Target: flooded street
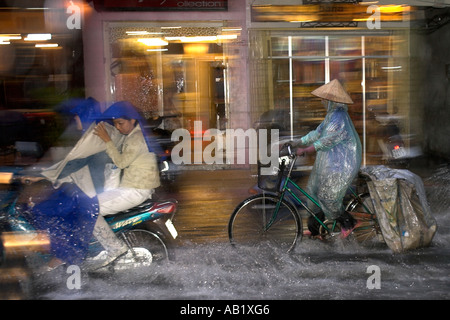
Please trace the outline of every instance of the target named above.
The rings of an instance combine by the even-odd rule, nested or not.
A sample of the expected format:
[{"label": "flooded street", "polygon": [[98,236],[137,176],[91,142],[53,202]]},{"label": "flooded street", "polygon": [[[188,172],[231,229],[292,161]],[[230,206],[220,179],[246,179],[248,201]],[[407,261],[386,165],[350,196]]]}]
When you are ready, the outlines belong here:
[{"label": "flooded street", "polygon": [[[409,316],[396,300],[450,300],[450,0],[431,1],[279,0],[0,0],[0,300],[36,300],[43,307],[46,300],[145,300],[145,316],[212,316],[212,310],[194,308],[203,304],[226,310],[223,303],[249,301],[249,306],[269,306],[271,318],[303,317],[311,309],[315,316],[365,317],[377,313],[378,317],[392,318],[392,309],[402,312],[401,320]],[[274,167],[287,168],[293,181],[305,188],[311,173],[311,195],[286,193],[280,202],[273,195],[258,197],[258,177],[264,190],[275,190]],[[359,169],[382,164],[393,169],[408,169],[423,179],[425,191],[413,175],[377,168],[359,173],[371,183],[357,183],[356,193],[346,188]],[[396,308],[365,308],[362,316],[353,300],[394,300]],[[317,237],[307,228],[308,212],[334,218],[321,224]],[[286,317],[279,316],[275,309],[283,300],[289,300]],[[311,307],[311,300],[335,300],[339,309],[321,303]],[[290,199],[307,200],[297,211]],[[352,308],[341,308],[344,300],[352,300]],[[343,193],[346,212],[339,212]],[[300,300],[307,300],[304,308],[298,306]],[[40,311],[29,308],[35,318]],[[239,309],[238,318],[249,310]],[[281,175],[277,182],[290,180]],[[308,208],[311,202],[321,208]],[[194,309],[179,309],[190,304]]]},{"label": "flooded street", "polygon": [[[179,232],[179,245],[176,251],[176,260],[158,272],[156,279],[146,280],[142,275],[136,274],[107,278],[83,276],[80,289],[69,290],[66,285],[67,274],[59,274],[60,278],[53,276],[51,280],[45,276],[39,279],[39,289],[33,293],[33,298],[42,299],[138,299],[239,300],[254,299],[258,300],[339,299],[450,299],[450,279],[448,275],[450,263],[450,236],[449,183],[450,175],[447,165],[436,169],[424,180],[429,201],[438,224],[438,230],[431,247],[402,254],[393,254],[389,248],[383,245],[373,248],[366,248],[356,243],[344,240],[329,244],[305,237],[292,254],[286,254],[268,246],[256,249],[244,248],[234,248],[229,245],[226,230],[229,216],[236,205],[249,195],[248,190],[254,181],[250,172],[245,170],[223,171],[194,171],[186,173],[180,181],[178,194],[179,210],[174,223]],[[375,275],[379,286],[375,286]]]}]

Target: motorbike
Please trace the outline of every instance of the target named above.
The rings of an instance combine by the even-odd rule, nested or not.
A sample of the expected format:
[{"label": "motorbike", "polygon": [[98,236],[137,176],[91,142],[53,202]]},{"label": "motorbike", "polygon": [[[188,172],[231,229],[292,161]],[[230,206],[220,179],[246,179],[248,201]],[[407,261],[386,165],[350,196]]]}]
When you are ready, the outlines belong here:
[{"label": "motorbike", "polygon": [[[177,208],[177,201],[172,199],[162,200],[148,199],[140,205],[125,211],[109,216],[104,217],[115,234],[125,242],[130,249],[127,253],[106,267],[94,270],[87,269],[89,273],[114,273],[144,268],[146,273],[154,271],[163,264],[175,259],[174,246],[178,233],[172,222]],[[7,250],[15,250],[20,244],[18,239],[29,239],[22,243],[29,248],[34,244],[41,244],[40,248],[25,251],[26,258],[33,257],[43,263],[51,257],[46,250],[41,248],[49,245],[42,233],[33,227],[29,214],[18,200],[24,184],[19,174],[1,172],[0,179],[8,183],[8,192],[3,194],[3,200],[1,205],[2,211],[0,215],[0,233],[2,241],[0,243],[0,263],[5,261],[8,257]],[[104,259],[107,253],[94,237],[90,242],[87,255],[81,269],[85,263],[88,266]],[[10,174],[10,179],[4,177]]]},{"label": "motorbike", "polygon": [[175,144],[175,142],[171,140],[172,132],[171,130],[163,129],[161,127],[165,120],[171,119],[175,119],[175,122],[180,115],[170,115],[168,116],[160,116],[149,118],[146,123],[148,131],[150,131],[158,143],[161,149],[161,154],[158,155],[159,164],[160,170],[160,178],[163,186],[167,189],[172,190],[176,186],[175,182],[177,177],[180,172],[176,164],[173,163],[171,157],[172,150]]},{"label": "motorbike", "polygon": [[[385,140],[379,139],[378,143],[382,152],[382,160],[389,164],[408,164],[410,160],[422,155],[421,147],[413,144],[412,134],[411,136],[403,136],[398,134],[389,137]],[[408,147],[406,146],[405,141],[410,141],[410,146]]]},{"label": "motorbike", "polygon": [[391,165],[397,165],[408,166],[410,161],[415,158],[419,157],[423,154],[421,148],[415,139],[414,134],[401,134],[400,126],[398,117],[392,116],[379,115],[375,117],[379,125],[380,123],[377,134],[377,139],[378,145],[381,151],[381,160],[385,163]]}]

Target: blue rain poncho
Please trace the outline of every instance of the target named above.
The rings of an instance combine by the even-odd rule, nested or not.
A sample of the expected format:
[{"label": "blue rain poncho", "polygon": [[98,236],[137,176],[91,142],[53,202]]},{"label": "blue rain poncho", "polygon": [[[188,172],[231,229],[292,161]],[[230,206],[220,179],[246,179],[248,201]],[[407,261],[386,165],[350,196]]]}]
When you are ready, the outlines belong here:
[{"label": "blue rain poncho", "polygon": [[53,191],[48,198],[31,208],[32,216],[32,223],[37,230],[43,230],[48,233],[50,240],[50,250],[53,256],[69,264],[78,264],[82,262],[87,253],[92,234],[99,212],[99,207],[97,197],[90,198],[74,184],[64,183],[61,187]]},{"label": "blue rain poncho", "polygon": [[[99,214],[99,206],[97,194],[101,192],[105,181],[104,173],[105,165],[111,161],[105,151],[106,147],[105,143],[93,133],[94,124],[92,124],[65,159],[44,170],[41,174],[57,186],[50,195],[34,207],[30,208],[36,229],[48,231],[51,244],[51,253],[56,257],[70,264],[77,264],[81,262],[88,252],[89,244],[93,234],[93,230]],[[136,119],[140,122],[144,121],[131,104],[124,102],[119,102],[114,104],[96,120],[121,118],[126,117],[130,119]],[[111,126],[108,126],[109,134],[114,143],[118,143],[121,134]],[[153,151],[157,147],[150,139],[146,139],[148,149]],[[65,181],[69,178],[70,183],[60,183]]]},{"label": "blue rain poncho", "polygon": [[90,125],[98,119],[101,114],[100,105],[98,101],[91,97],[90,97],[75,105],[75,107],[70,110],[70,113],[74,115],[78,115],[82,124],[82,130],[85,131],[89,128]]},{"label": "blue rain poncho", "polygon": [[147,144],[149,151],[155,153],[159,157],[163,157],[164,153],[160,145],[153,135],[146,128],[146,122],[132,104],[126,101],[119,101],[110,106],[101,116],[100,118],[105,120],[109,120],[110,123],[113,124],[111,119],[126,118],[131,119],[135,119],[139,124],[144,135],[145,140]]},{"label": "blue rain poncho", "polygon": [[344,104],[328,101],[328,107],[327,114],[323,122],[318,126],[316,130],[310,132],[300,139],[303,145],[314,145],[316,152],[317,150],[316,158],[307,186],[307,190],[313,198],[317,200],[328,219],[336,219],[344,212],[343,199],[349,186],[358,173],[361,163],[362,153],[361,142],[347,111],[348,107]]}]

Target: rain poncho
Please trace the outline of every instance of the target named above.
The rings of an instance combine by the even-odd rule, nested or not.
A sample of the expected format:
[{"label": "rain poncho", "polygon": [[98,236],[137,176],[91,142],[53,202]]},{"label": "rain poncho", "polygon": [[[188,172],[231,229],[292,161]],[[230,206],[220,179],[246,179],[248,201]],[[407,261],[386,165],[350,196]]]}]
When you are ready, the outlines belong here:
[{"label": "rain poncho", "polygon": [[[34,216],[36,228],[48,231],[51,241],[51,248],[54,256],[69,263],[79,263],[87,253],[88,246],[101,207],[99,203],[99,189],[95,181],[105,183],[104,169],[111,160],[107,154],[107,144],[94,134],[95,123],[93,123],[71,151],[63,160],[44,170],[41,174],[54,184],[55,189],[49,197],[30,209]],[[140,172],[148,173],[152,170],[152,174],[142,175],[140,179],[150,179],[156,188],[159,184],[159,173],[154,155],[149,152],[149,141],[144,142],[145,136],[141,138],[143,148],[139,155],[141,161],[136,164],[144,167]],[[104,113],[102,117],[113,118],[126,117],[135,119],[139,116],[132,106],[124,102],[118,102],[112,106]],[[106,129],[111,137],[114,148],[122,143],[125,137],[112,126],[106,123]],[[139,125],[132,131],[141,135]]]},{"label": "rain poncho", "polygon": [[[53,153],[52,156],[54,161],[60,161],[70,150],[69,148],[74,146],[74,145],[88,129],[92,123],[96,121],[101,114],[99,102],[93,98],[90,97],[86,99],[77,98],[66,101],[57,107],[57,110],[65,117],[63,118],[69,117],[68,124],[64,131],[59,138],[57,142],[57,147],[65,147],[66,149],[55,150],[53,147],[54,152],[60,151],[58,154]],[[79,127],[77,122],[73,120],[76,114],[79,118],[82,129]]]},{"label": "rain poncho", "polygon": [[70,110],[70,113],[74,115],[78,115],[82,124],[82,131],[86,131],[89,126],[98,119],[101,114],[100,105],[98,101],[91,97],[90,97],[80,103],[78,103],[75,107]]},{"label": "rain poncho", "polygon": [[307,189],[311,196],[318,201],[324,213],[328,219],[336,219],[344,212],[343,203],[343,199],[349,186],[358,173],[361,163],[361,142],[352,122],[347,112],[348,107],[344,104],[328,101],[328,107],[327,114],[323,122],[318,126],[316,130],[310,132],[305,136],[301,138],[302,145],[314,145],[317,152],[316,159],[308,182]]},{"label": "rain poncho", "polygon": [[[126,101],[119,101],[114,104],[110,107],[102,114],[100,118],[108,121],[126,116],[129,119],[136,119],[141,128],[143,134],[149,151],[154,153],[158,156],[165,154],[158,142],[152,134],[146,128],[146,122],[142,116],[138,113],[132,104]],[[112,122],[109,123],[113,124]]]},{"label": "rain poncho", "polygon": [[70,264],[77,264],[81,263],[85,256],[91,239],[94,226],[98,216],[99,210],[98,202],[96,197],[90,198],[74,184],[64,183],[61,187],[57,189],[44,201],[36,204],[31,210],[33,214],[32,223],[37,230],[46,230],[50,238],[50,249],[53,256],[62,260]]}]

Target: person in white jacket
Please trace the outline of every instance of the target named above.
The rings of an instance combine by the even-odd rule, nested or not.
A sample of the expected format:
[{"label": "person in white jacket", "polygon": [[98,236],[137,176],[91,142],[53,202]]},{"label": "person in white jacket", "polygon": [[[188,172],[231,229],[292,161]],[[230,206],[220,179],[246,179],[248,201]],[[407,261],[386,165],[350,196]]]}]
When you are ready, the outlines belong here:
[{"label": "person in white jacket", "polygon": [[108,252],[108,258],[98,266],[101,267],[110,263],[128,251],[127,246],[115,236],[103,216],[110,215],[129,209],[149,199],[156,188],[160,185],[158,165],[156,156],[146,138],[139,123],[140,116],[134,107],[128,102],[122,101],[114,104],[105,111],[101,118],[112,119],[115,128],[123,137],[115,145],[108,133],[103,122],[98,123],[93,132],[106,143],[106,152],[114,164],[121,172],[117,187],[108,189],[97,195],[99,206],[99,214],[93,234]]}]

